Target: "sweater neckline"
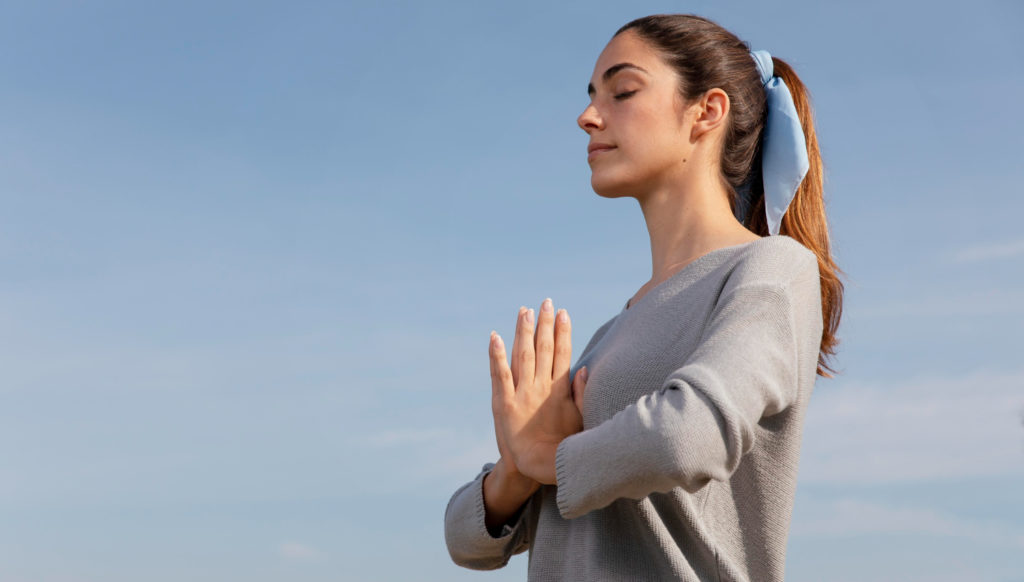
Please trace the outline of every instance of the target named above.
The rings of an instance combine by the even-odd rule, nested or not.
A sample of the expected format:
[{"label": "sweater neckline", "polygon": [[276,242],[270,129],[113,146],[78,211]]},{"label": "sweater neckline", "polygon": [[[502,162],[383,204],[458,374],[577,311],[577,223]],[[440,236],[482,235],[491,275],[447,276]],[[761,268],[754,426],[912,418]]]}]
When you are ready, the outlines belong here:
[{"label": "sweater neckline", "polygon": [[632,305],[629,303],[632,298],[628,298],[625,302],[620,314],[634,311],[637,306],[642,304],[653,294],[672,282],[695,270],[700,265],[707,262],[712,258],[729,251],[738,250],[754,244],[762,240],[766,240],[771,237],[760,237],[762,238],[742,243],[718,248],[710,251],[693,260],[666,279],[650,289]]}]

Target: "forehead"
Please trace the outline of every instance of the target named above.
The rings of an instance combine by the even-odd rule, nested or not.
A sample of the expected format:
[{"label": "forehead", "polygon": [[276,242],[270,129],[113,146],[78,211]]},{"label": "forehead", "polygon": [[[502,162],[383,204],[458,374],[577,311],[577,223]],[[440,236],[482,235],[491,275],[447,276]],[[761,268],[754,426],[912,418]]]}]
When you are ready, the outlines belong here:
[{"label": "forehead", "polygon": [[602,76],[608,68],[621,63],[630,63],[644,69],[655,76],[674,75],[674,71],[664,62],[658,52],[645,41],[640,38],[631,28],[619,34],[608,43],[597,59],[591,79],[591,83],[596,85],[602,81]]}]

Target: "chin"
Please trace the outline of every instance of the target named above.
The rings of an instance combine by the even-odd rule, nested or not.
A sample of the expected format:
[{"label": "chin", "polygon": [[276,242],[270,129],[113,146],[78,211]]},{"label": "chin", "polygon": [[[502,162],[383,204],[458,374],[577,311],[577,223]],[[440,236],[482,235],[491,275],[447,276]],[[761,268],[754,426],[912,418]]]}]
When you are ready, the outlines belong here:
[{"label": "chin", "polygon": [[636,181],[619,176],[613,176],[603,172],[593,171],[591,178],[591,186],[595,193],[602,197],[609,198],[632,197],[636,197],[638,190]]}]

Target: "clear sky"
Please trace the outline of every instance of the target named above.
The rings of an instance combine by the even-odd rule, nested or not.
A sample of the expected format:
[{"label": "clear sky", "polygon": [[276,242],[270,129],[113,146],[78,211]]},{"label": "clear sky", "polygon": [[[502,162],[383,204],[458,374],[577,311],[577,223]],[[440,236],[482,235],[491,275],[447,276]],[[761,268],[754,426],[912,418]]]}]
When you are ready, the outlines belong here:
[{"label": "clear sky", "polygon": [[511,339],[516,310],[550,297],[573,316],[576,351],[651,275],[647,233],[635,201],[601,199],[590,190],[585,135],[576,125],[595,60],[612,33],[630,19],[655,12],[691,12],[712,18],[751,44],[791,63],[813,93],[837,261],[848,275],[838,378],[818,381],[808,413],[787,565],[788,580],[1024,581],[1024,244],[1021,152],[1024,148],[1024,5],[1015,0],[958,2],[529,2],[0,2],[0,582],[525,580],[525,553],[497,573],[472,572],[451,564],[443,539],[443,512],[451,494],[497,456],[491,417],[486,341],[492,328]]}]

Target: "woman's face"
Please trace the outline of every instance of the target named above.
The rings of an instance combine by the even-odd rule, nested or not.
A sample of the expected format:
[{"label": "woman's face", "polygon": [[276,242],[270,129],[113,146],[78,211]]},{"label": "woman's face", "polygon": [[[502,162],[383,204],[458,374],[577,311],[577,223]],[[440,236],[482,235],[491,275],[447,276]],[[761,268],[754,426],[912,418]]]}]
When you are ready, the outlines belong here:
[{"label": "woman's face", "polygon": [[578,124],[589,136],[588,162],[592,171],[592,186],[597,194],[608,197],[629,196],[638,197],[672,183],[686,168],[685,161],[693,147],[689,138],[693,114],[684,105],[679,89],[679,77],[646,42],[639,38],[633,30],[627,30],[612,39],[598,58],[588,89],[591,101],[578,119]]}]

